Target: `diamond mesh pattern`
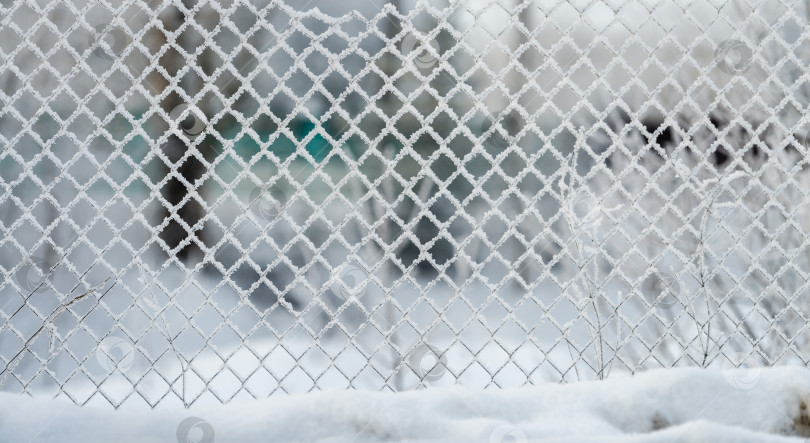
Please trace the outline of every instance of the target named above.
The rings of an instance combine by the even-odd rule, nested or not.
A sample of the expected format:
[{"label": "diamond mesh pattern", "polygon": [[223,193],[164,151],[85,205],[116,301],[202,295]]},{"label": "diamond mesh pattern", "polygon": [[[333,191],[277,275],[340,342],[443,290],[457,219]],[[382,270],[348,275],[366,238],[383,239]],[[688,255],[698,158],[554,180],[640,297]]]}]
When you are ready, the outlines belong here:
[{"label": "diamond mesh pattern", "polygon": [[1,269],[0,384],[5,391],[67,396],[78,404],[170,404],[215,403],[330,388],[401,390],[456,383],[479,388],[606,377],[610,373],[676,366],[808,364],[808,256],[807,89],[808,41],[807,12],[803,2],[513,2],[395,3],[334,17],[278,2],[124,2],[3,2],[0,21]]}]

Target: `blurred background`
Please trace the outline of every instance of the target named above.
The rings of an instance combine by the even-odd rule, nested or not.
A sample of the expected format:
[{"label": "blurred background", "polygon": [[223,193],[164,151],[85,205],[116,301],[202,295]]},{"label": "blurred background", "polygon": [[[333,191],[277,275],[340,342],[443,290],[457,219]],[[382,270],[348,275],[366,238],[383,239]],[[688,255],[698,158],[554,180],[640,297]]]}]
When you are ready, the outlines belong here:
[{"label": "blurred background", "polygon": [[402,390],[457,383],[475,387],[510,387],[532,383],[587,380],[656,367],[807,363],[807,187],[808,11],[806,3],[714,1],[552,2],[333,2],[221,1],[3,2],[0,21],[0,181],[1,270],[0,292],[0,389],[15,392],[68,396],[77,403],[166,405],[231,401],[322,389]]}]

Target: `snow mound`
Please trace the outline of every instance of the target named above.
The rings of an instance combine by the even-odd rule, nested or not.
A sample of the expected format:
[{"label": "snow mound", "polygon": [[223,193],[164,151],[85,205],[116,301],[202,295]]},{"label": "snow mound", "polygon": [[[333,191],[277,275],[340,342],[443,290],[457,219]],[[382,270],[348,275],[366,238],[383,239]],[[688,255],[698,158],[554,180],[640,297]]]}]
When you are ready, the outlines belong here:
[{"label": "snow mound", "polygon": [[398,393],[364,392],[323,392],[266,399],[214,407],[192,407],[188,410],[107,410],[94,407],[76,407],[66,399],[29,398],[10,394],[0,394],[0,433],[3,441],[82,442],[136,441],[141,442],[298,442],[465,441],[474,442],[597,441],[670,442],[674,441],[757,442],[804,441],[802,437],[810,435],[810,369],[781,367],[775,368],[731,370],[671,369],[655,370],[628,377],[614,377],[604,381],[560,385],[554,384],[503,390],[475,390],[460,388],[435,388]]}]

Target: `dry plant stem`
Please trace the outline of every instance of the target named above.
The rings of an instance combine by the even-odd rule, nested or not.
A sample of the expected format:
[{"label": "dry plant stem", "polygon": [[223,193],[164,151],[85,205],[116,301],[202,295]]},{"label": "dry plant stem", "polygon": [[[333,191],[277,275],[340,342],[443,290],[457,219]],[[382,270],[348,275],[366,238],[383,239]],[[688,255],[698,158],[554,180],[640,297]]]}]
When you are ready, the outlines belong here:
[{"label": "dry plant stem", "polygon": [[702,216],[698,249],[699,252],[698,261],[701,290],[705,299],[707,316],[705,323],[700,323],[697,319],[697,315],[692,307],[694,319],[698,325],[701,332],[704,332],[705,344],[700,340],[701,345],[703,352],[703,356],[701,366],[705,367],[707,363],[710,345],[711,323],[711,315],[710,296],[704,271],[705,267],[705,231],[709,215],[716,200],[719,196],[722,190],[718,181],[717,188],[710,194],[710,198]]},{"label": "dry plant stem", "polygon": [[[596,314],[597,326],[598,328],[600,322],[598,313],[589,282],[585,274],[586,270],[585,265],[582,261],[583,254],[580,247],[579,242],[575,233],[574,238],[574,243],[576,254],[576,263],[581,282],[585,290],[587,299],[590,300],[594,309]],[[600,342],[600,346],[594,350],[598,365],[600,369],[597,372],[597,376],[601,372],[602,362],[600,350],[601,349],[601,337],[597,338],[597,331],[595,331],[592,325],[586,319],[586,321],[593,343],[596,344],[597,340]]]},{"label": "dry plant stem", "polygon": [[569,355],[573,364],[572,364],[574,368],[577,379],[577,381],[582,381],[578,368],[578,367],[575,362],[572,350],[572,345],[569,338],[567,336],[567,330],[564,334],[565,339],[569,353]]},{"label": "dry plant stem", "polygon": [[82,299],[107,283],[111,277],[109,277],[96,287],[94,287],[77,296],[67,303],[59,307],[25,343],[22,348],[12,359],[6,366],[4,369],[5,374],[2,380],[0,380],[0,388],[5,385],[7,378],[16,367],[19,364],[20,358],[42,331],[55,320],[68,308],[78,301]]},{"label": "dry plant stem", "polygon": [[605,376],[609,375],[612,368],[613,364],[617,357],[618,351],[620,344],[621,327],[620,322],[618,307],[614,309],[614,315],[616,319],[616,344],[609,362],[608,363],[605,372]]},{"label": "dry plant stem", "polygon": [[[396,320],[396,308],[393,303],[389,303],[385,308],[384,314],[387,322],[391,325],[392,331],[388,337],[390,337],[390,343],[397,345],[396,337],[393,333],[393,327],[398,323]],[[400,370],[404,364],[404,360],[401,356],[395,355],[393,359],[393,367],[394,386],[395,390],[399,390],[404,384],[401,379],[402,375]],[[381,204],[377,200],[369,199],[368,206],[363,206],[368,212],[370,219],[384,216],[386,212]],[[417,192],[417,197],[422,201],[427,200],[429,194],[434,184],[430,177],[424,176]],[[391,173],[382,182],[383,191],[389,199],[393,199],[394,193]],[[391,254],[395,257],[406,247],[406,242],[401,242],[396,249],[392,250]],[[350,181],[354,192],[358,195],[362,195],[362,191],[357,181]],[[381,225],[383,232],[383,237],[387,237],[390,226],[387,221]],[[393,161],[395,154],[390,150],[386,150],[385,157],[388,161]],[[414,215],[414,209],[411,210],[406,219],[411,219]],[[393,294],[386,293],[386,297],[393,299]],[[343,308],[339,308],[335,315],[343,311]],[[383,272],[388,273],[390,268],[386,268]],[[363,232],[358,232],[362,238]],[[383,255],[386,251],[380,251]],[[387,154],[391,152],[392,155]]]},{"label": "dry plant stem", "polygon": [[[579,258],[582,262],[580,266],[580,271],[587,293],[589,299],[593,307],[596,319],[596,331],[592,333],[598,340],[599,344],[598,361],[599,370],[596,377],[603,380],[605,367],[604,360],[604,344],[601,321],[596,297],[597,291],[595,287],[596,283],[590,281],[587,277],[586,267],[588,262],[594,257],[589,257],[583,258],[583,253],[584,247],[580,247],[578,232],[575,234],[575,244]],[[571,186],[568,191],[571,197],[574,187],[574,179],[577,169],[578,152],[582,150],[584,143],[584,132],[580,129],[577,135],[577,140],[573,157],[573,162],[570,179]],[[593,259],[594,273],[594,278],[598,278],[597,274],[596,261]],[[578,223],[578,231],[583,229],[582,223]],[[570,214],[576,218],[572,208],[569,208]],[[590,287],[592,282],[595,288]]]},{"label": "dry plant stem", "polygon": [[[710,327],[710,319],[709,294],[706,285],[704,272],[705,238],[705,228],[707,220],[707,216],[711,209],[713,202],[713,198],[707,207],[704,211],[703,217],[701,223],[699,243],[699,270],[701,290],[706,301],[707,315],[706,325],[700,325],[700,330],[703,331],[708,327]],[[700,341],[703,351],[703,357],[701,365],[705,367],[708,355],[708,348],[709,344],[708,335],[711,331],[706,329],[706,344],[704,345],[702,340]],[[694,307],[693,309],[693,316],[694,314]]]},{"label": "dry plant stem", "polygon": [[[593,291],[591,289],[590,282],[585,275],[586,269],[585,264],[578,263],[579,271],[582,277],[583,286],[585,286],[587,297],[590,301],[595,313],[596,321],[596,331],[590,323],[587,324],[591,333],[593,342],[598,340],[599,346],[597,350],[595,350],[597,358],[597,364],[599,368],[597,372],[597,377],[602,377],[604,366],[603,362],[604,352],[603,341],[601,331],[601,320]],[[582,260],[582,253],[578,241],[575,240],[575,245],[578,257],[579,255],[578,261]]]},{"label": "dry plant stem", "polygon": [[[577,235],[574,233],[573,238],[576,253],[576,257],[575,261],[577,266],[579,275],[587,297],[591,302],[596,313],[597,327],[599,326],[600,321],[599,316],[589,282],[585,274],[585,265],[582,261],[583,254],[580,247]],[[593,342],[597,342],[597,335],[600,335],[598,340],[600,344],[599,348],[594,349],[598,365],[600,369],[597,372],[597,377],[602,371],[602,355],[600,352],[601,346],[601,335],[596,332],[591,324],[586,321]],[[568,212],[569,222],[573,219]],[[565,211],[570,212],[570,208]]]},{"label": "dry plant stem", "polygon": [[[708,359],[710,340],[711,311],[709,297],[704,269],[705,265],[704,259],[705,255],[705,230],[710,212],[715,200],[719,195],[721,189],[719,188],[710,192],[707,199],[699,227],[699,233],[697,249],[698,259],[698,282],[700,286],[700,293],[702,293],[706,301],[706,306],[707,318],[705,323],[700,321],[694,306],[689,297],[685,295],[687,314],[694,321],[700,336],[698,341],[702,352],[701,366],[705,367],[707,363]],[[707,183],[698,183],[698,189],[704,189]],[[697,180],[691,176],[682,177],[687,180]]]},{"label": "dry plant stem", "polygon": [[[591,292],[592,296],[591,299],[597,322],[598,333],[600,348],[600,370],[598,376],[602,380],[607,374],[607,367],[605,363],[604,338],[602,332],[603,324],[602,326],[598,305],[598,300],[597,296],[592,294],[599,294],[599,288],[596,287],[599,280],[598,264],[594,253],[588,260],[592,266],[592,274],[594,277],[594,281],[592,281],[594,288]],[[591,242],[595,236],[595,230],[592,226],[592,233]],[[608,319],[606,322],[605,326],[607,326]]]},{"label": "dry plant stem", "polygon": [[587,276],[586,266],[589,260],[584,257],[583,248],[580,244],[578,231],[582,228],[582,224],[577,222],[572,206],[572,202],[578,154],[584,143],[584,133],[579,129],[575,148],[568,162],[569,185],[565,185],[564,176],[561,184],[567,188],[563,196],[564,204],[564,213],[568,221],[569,226],[575,227],[572,237],[576,253],[575,262],[579,271],[579,275],[587,297],[594,310],[596,321],[596,331],[590,323],[586,321],[593,343],[598,342],[598,346],[594,351],[596,356],[598,369],[596,374],[599,379],[604,378],[604,342],[602,334],[601,320],[595,293]]},{"label": "dry plant stem", "polygon": [[[189,408],[186,398],[186,374],[188,365],[175,347],[167,322],[164,315],[164,310],[160,310],[158,314],[163,324],[165,331],[164,337],[168,340],[170,347],[177,357],[181,367],[181,399],[185,409]],[[145,274],[142,266],[139,266],[139,271],[144,282],[152,299],[156,313],[159,309],[158,301],[151,289],[151,284],[149,284]]]},{"label": "dry plant stem", "polygon": [[[692,311],[690,315],[688,310],[687,314],[695,323],[699,332],[702,332],[703,327],[699,320],[694,306],[689,299],[688,296],[683,296],[686,301],[685,305]],[[699,342],[704,355],[704,363],[701,365],[705,367],[705,355],[707,355],[707,351],[701,338]],[[702,272],[701,271],[700,283],[702,288],[704,287],[703,280]]]}]

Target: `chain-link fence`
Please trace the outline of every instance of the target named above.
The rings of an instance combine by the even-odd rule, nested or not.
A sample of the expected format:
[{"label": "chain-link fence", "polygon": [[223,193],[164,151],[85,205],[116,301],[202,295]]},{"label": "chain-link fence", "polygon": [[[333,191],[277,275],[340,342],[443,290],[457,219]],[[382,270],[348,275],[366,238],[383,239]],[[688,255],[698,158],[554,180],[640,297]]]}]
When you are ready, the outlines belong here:
[{"label": "chain-link fence", "polygon": [[0,269],[4,278],[0,291],[0,383],[5,391],[67,396],[78,404],[183,404],[231,401],[330,388],[399,390],[455,384],[497,387],[599,378],[653,367],[800,364],[808,362],[810,190],[807,165],[810,41],[806,3],[728,1],[414,2],[369,3],[335,14],[336,2],[148,1],[3,1],[0,13],[0,180]]}]

